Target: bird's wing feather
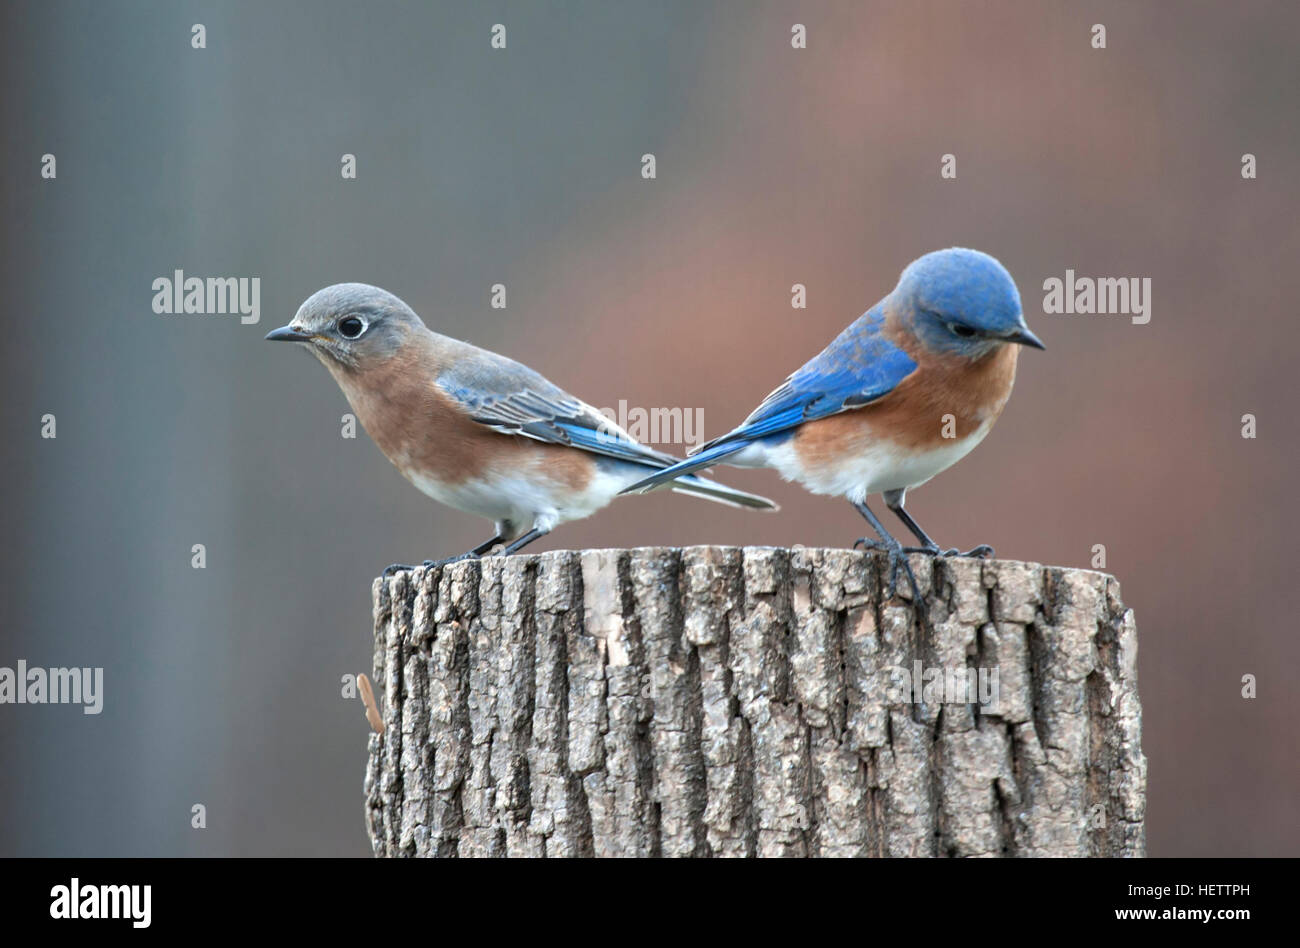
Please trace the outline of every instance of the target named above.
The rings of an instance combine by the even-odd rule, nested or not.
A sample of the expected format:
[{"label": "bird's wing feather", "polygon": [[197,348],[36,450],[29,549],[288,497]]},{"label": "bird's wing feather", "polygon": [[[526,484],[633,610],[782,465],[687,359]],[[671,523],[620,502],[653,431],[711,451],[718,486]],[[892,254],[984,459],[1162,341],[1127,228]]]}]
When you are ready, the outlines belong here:
[{"label": "bird's wing feather", "polygon": [[751,440],[787,431],[803,423],[862,406],[883,397],[916,369],[918,363],[882,334],[883,316],[878,305],[846,328],[829,346],[786,379],[784,383],[768,395],[739,427],[697,449],[701,451],[730,442]]},{"label": "bird's wing feather", "polygon": [[592,453],[644,465],[658,469],[673,463],[678,459],[637,443],[615,423],[590,405],[564,391],[530,368],[506,357],[483,350],[476,350],[471,354],[458,359],[438,377],[437,383],[441,390],[459,404],[473,420],[504,434],[529,437],[543,442],[570,446]]}]

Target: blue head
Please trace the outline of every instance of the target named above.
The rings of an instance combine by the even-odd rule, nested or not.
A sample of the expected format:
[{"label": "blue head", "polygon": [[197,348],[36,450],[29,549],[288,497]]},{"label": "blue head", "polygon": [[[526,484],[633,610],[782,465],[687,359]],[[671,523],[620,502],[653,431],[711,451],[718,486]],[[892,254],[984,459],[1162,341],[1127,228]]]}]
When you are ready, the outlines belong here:
[{"label": "blue head", "polygon": [[1045,348],[1025,323],[1018,291],[1010,274],[995,258],[973,249],[951,248],[926,254],[913,262],[904,270],[887,304],[928,349],[976,359],[1006,344],[1019,344]]}]

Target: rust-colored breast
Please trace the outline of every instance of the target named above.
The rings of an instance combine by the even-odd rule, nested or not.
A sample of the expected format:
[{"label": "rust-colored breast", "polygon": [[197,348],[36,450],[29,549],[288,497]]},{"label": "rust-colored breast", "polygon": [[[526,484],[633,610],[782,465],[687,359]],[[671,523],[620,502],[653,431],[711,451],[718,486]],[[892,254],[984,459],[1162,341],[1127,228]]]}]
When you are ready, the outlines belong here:
[{"label": "rust-colored breast", "polygon": [[435,384],[442,365],[435,348],[419,340],[414,340],[382,364],[351,370],[341,367],[332,371],[366,431],[384,453],[409,478],[413,472],[451,486],[477,478],[518,473],[528,477],[542,478],[564,489],[582,490],[594,475],[594,458],[577,449],[497,432],[469,418],[465,411]]},{"label": "rust-colored breast", "polygon": [[[796,433],[795,448],[805,465],[830,465],[838,458],[860,454],[873,444],[888,441],[906,450],[923,451],[964,439],[998,418],[1012,390],[1019,347],[1012,344],[1002,345],[979,360],[971,361],[954,354],[937,354],[921,348],[910,335],[905,335],[887,324],[893,342],[908,352],[918,367],[887,395],[868,405],[804,424]],[[952,415],[951,424],[946,425],[946,415]]]}]

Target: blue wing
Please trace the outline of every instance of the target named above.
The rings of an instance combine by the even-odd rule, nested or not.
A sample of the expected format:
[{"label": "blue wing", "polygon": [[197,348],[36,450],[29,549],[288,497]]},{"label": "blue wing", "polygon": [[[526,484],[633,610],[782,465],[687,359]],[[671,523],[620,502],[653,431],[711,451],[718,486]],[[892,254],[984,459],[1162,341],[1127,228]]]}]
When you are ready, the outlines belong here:
[{"label": "blue wing", "polygon": [[755,440],[785,434],[807,422],[866,405],[886,395],[917,368],[916,361],[882,334],[884,319],[879,304],[846,328],[827,348],[786,379],[784,383],[767,396],[740,426],[698,448],[688,460],[672,466],[630,487],[628,491],[643,490],[710,465],[736,453]]},{"label": "blue wing", "polygon": [[[437,386],[463,409],[471,419],[504,434],[524,436],[548,443],[566,445],[601,456],[635,464],[645,470],[665,469],[680,459],[638,443],[596,409],[558,387],[533,370],[509,358],[462,343],[462,354],[437,378]],[[701,478],[684,477],[673,488],[736,506],[776,510],[776,505],[768,499]]]},{"label": "blue wing", "polygon": [[633,440],[612,421],[588,404],[564,391],[530,368],[506,357],[468,346],[472,349],[439,376],[437,383],[440,389],[461,406],[474,421],[506,434],[521,435],[545,442],[570,446],[598,454],[659,469],[678,460],[671,455],[651,449]]},{"label": "blue wing", "polygon": [[702,446],[699,451],[730,441],[750,441],[786,431],[806,422],[865,405],[889,393],[916,368],[916,362],[881,333],[883,316],[878,305],[846,328],[829,346],[799,369],[769,395],[742,424],[732,431]]}]

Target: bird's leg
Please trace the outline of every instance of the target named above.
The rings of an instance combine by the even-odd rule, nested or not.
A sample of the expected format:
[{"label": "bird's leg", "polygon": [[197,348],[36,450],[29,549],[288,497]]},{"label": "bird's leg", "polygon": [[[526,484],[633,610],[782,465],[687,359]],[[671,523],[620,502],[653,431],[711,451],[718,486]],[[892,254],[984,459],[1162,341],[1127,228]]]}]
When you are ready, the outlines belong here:
[{"label": "bird's leg", "polygon": [[865,503],[853,502],[853,506],[868,522],[878,535],[879,539],[864,537],[855,541],[854,546],[881,550],[887,553],[890,567],[889,597],[893,599],[896,593],[897,577],[900,568],[904,570],[909,580],[913,595],[914,602],[922,602],[916,579],[905,551],[900,542],[888,533],[878,519]]},{"label": "bird's leg", "polygon": [[981,544],[964,553],[955,548],[943,550],[930,538],[904,508],[905,489],[884,492],[882,496],[886,505],[903,523],[922,545],[918,548],[904,548],[910,551],[925,552],[931,555],[974,557],[992,556],[994,552],[993,548],[986,544]]},{"label": "bird's leg", "polygon": [[508,544],[502,551],[500,555],[505,556],[515,553],[530,543],[549,533],[551,529],[534,527],[522,536]]},{"label": "bird's leg", "polygon": [[464,560],[480,558],[488,553],[499,543],[504,542],[504,538],[498,534],[465,553],[439,560],[425,560],[423,566],[428,567],[441,566]]},{"label": "bird's leg", "polygon": [[[425,560],[422,565],[428,568],[440,566],[467,559],[478,558],[489,552],[496,544],[504,542],[504,537],[497,535],[463,554],[439,560]],[[397,572],[407,570],[413,570],[415,566],[403,564],[392,564],[383,571],[382,575],[386,578]]]},{"label": "bird's leg", "polygon": [[[427,568],[443,566],[464,560],[481,558],[486,555],[497,545],[506,542],[505,535],[514,530],[508,522],[504,521],[497,524],[498,531],[496,535],[465,553],[439,560],[424,560],[423,565]],[[550,527],[535,527],[518,538],[508,543],[501,551],[499,555],[505,556],[516,552],[525,546],[550,532]],[[393,564],[385,568],[382,575],[386,578],[396,572],[414,569],[413,565]]]},{"label": "bird's leg", "polygon": [[921,545],[915,551],[937,555],[942,552],[938,544],[934,542],[904,508],[904,502],[905,490],[886,491],[882,495],[886,505],[903,523],[916,538]]},{"label": "bird's leg", "polygon": [[470,552],[474,555],[479,556],[485,555],[491,551],[498,543],[505,543],[505,538],[498,533],[498,534],[476,547]]}]

